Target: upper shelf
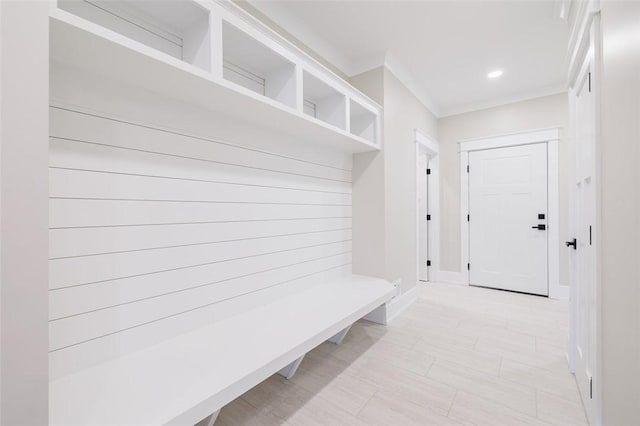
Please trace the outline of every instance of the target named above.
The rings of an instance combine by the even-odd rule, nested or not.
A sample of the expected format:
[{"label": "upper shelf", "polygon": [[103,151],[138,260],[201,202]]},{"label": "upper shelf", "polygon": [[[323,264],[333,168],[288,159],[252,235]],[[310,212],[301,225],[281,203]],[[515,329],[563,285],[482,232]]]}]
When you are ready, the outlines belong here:
[{"label": "upper shelf", "polygon": [[52,61],[191,103],[260,126],[275,129],[304,141],[351,153],[379,150],[380,141],[378,129],[381,116],[381,107],[322,67],[314,64],[300,52],[273,37],[264,36],[246,17],[237,16],[219,3],[187,0],[109,1],[105,0],[59,0],[51,12],[51,57]]}]

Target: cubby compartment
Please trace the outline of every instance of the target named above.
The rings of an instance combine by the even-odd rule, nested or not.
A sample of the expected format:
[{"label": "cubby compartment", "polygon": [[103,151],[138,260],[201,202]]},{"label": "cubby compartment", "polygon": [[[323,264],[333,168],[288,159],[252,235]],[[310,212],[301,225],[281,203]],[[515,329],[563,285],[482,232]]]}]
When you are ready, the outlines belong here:
[{"label": "cubby compartment", "polygon": [[227,80],[293,108],[296,106],[296,69],[295,64],[275,52],[228,22],[223,22],[223,77]]},{"label": "cubby compartment", "polygon": [[58,0],[58,8],[113,31],[119,34],[207,71],[211,71],[211,39],[209,19],[209,11],[192,1],[162,0],[136,1],[90,0]]},{"label": "cubby compartment", "polygon": [[317,119],[341,129],[346,129],[346,99],[345,95],[313,75],[305,71],[303,74],[303,92],[304,102],[303,109],[304,113]]},{"label": "cubby compartment", "polygon": [[353,135],[360,137],[372,143],[376,143],[376,129],[377,125],[376,121],[377,117],[375,113],[364,107],[358,103],[350,99],[350,130]]}]

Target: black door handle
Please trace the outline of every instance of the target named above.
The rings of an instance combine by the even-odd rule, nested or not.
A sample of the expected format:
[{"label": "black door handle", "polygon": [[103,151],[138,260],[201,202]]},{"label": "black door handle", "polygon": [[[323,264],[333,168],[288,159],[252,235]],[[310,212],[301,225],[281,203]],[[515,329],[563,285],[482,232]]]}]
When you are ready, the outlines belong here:
[{"label": "black door handle", "polygon": [[540,225],[532,226],[532,229],[542,230],[546,230],[546,225],[544,224],[538,224]]},{"label": "black door handle", "polygon": [[577,250],[577,241],[575,238],[571,241],[566,241],[565,243],[566,247],[573,247],[574,250]]}]

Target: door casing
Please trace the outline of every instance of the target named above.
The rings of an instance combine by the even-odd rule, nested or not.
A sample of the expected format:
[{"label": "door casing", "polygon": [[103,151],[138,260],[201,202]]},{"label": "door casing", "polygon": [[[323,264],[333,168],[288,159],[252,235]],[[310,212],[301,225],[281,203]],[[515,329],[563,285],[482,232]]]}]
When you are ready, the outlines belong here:
[{"label": "door casing", "polygon": [[461,253],[461,269],[465,284],[469,285],[470,279],[468,267],[469,261],[469,225],[466,219],[469,211],[469,197],[468,174],[467,170],[469,154],[471,151],[539,143],[547,143],[548,183],[548,208],[547,212],[548,236],[548,250],[549,298],[558,299],[569,299],[569,287],[560,285],[560,278],[559,254],[560,246],[559,193],[558,155],[560,128],[547,128],[527,131],[478,139],[467,140],[459,142],[460,152],[460,174],[461,188],[460,211]]},{"label": "door casing", "polygon": [[[419,129],[414,129],[415,139],[415,194],[416,206],[415,241],[416,275],[419,280],[420,274],[420,268],[427,267],[421,263],[420,256],[420,244],[426,244],[428,248],[428,257],[431,262],[428,273],[428,281],[437,281],[439,274],[440,215],[439,188],[439,153],[438,143]],[[419,205],[419,181],[425,178],[425,170],[420,159],[421,155],[426,155],[428,166],[431,172],[428,182],[427,192],[428,196],[427,204],[431,217],[431,221],[429,221],[427,241],[420,241],[420,221],[425,218],[421,216]]]}]

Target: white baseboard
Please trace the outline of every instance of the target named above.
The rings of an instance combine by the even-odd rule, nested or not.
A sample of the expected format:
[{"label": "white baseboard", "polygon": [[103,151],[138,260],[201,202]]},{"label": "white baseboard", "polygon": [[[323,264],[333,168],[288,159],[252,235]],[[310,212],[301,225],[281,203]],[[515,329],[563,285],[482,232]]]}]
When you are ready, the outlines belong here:
[{"label": "white baseboard", "polygon": [[[395,297],[390,301],[381,306],[363,318],[366,320],[385,325],[389,324],[392,320],[398,316],[414,302],[418,299],[419,291],[419,287],[417,284],[407,291]],[[400,280],[393,284],[399,287]]]},{"label": "white baseboard", "polygon": [[437,281],[439,282],[455,284],[462,285],[467,285],[466,280],[466,273],[441,270],[438,272]]},{"label": "white baseboard", "polygon": [[549,298],[551,299],[562,300],[569,300],[570,296],[570,287],[567,285],[559,285],[554,287],[550,285],[549,292]]}]

